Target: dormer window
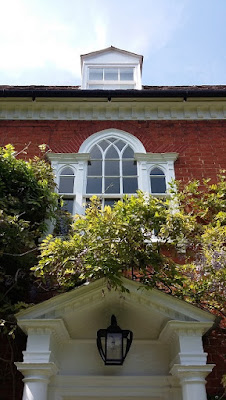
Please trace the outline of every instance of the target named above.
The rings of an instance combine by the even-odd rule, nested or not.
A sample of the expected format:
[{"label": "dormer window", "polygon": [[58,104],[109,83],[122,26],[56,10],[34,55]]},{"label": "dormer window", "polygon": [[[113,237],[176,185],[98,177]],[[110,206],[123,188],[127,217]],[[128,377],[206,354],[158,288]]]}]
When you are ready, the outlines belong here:
[{"label": "dormer window", "polygon": [[141,89],[141,74],[143,57],[139,55],[110,46],[109,48],[81,56],[82,74],[82,89],[93,89],[108,90],[121,89],[119,90],[128,89]]},{"label": "dormer window", "polygon": [[88,77],[87,88],[90,89],[135,89],[134,71],[134,67],[111,67],[101,68],[89,67],[88,73]]}]

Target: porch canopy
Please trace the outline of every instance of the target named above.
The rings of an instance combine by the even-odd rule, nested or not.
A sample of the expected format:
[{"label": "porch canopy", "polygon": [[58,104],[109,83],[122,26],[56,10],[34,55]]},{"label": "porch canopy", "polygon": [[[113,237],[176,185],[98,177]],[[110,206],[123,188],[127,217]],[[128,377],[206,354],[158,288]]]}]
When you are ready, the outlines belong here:
[{"label": "porch canopy", "polygon": [[[183,301],[155,289],[147,290],[138,283],[124,278],[123,282],[129,293],[107,289],[106,280],[99,280],[87,285],[84,285],[20,312],[17,316],[18,324],[28,336],[26,350],[23,355],[23,362],[17,362],[16,366],[24,376],[24,389],[23,400],[95,400],[100,399],[111,400],[115,399],[126,400],[132,399],[153,400],[206,400],[205,379],[215,365],[207,364],[207,354],[203,352],[202,335],[212,327],[215,319],[213,315]],[[134,338],[129,352],[123,364],[119,366],[105,366],[96,346],[96,334],[99,329],[108,327],[112,313],[116,316],[118,324],[121,328],[131,330]]]}]

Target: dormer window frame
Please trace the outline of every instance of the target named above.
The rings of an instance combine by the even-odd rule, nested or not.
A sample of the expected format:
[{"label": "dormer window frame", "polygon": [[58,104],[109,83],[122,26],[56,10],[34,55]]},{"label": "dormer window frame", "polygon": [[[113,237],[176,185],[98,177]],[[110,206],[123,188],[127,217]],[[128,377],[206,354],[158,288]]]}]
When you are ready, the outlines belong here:
[{"label": "dormer window frame", "polygon": [[[81,55],[81,59],[82,81],[81,89],[85,89],[90,90],[94,89],[107,90],[112,90],[116,89],[120,90],[127,89],[133,90],[134,89],[138,90],[142,89],[142,84],[141,80],[142,70],[143,56],[120,49],[119,49],[112,46],[102,50]],[[112,69],[118,68],[118,74],[117,79],[104,79],[104,74],[103,77],[102,84],[99,78],[96,80],[89,80],[89,72],[96,68],[103,68],[103,70]],[[120,79],[119,74],[120,69],[126,69],[129,68],[133,68],[133,80]]]},{"label": "dormer window frame", "polygon": [[[84,77],[85,85],[85,89],[104,89],[108,90],[121,89],[138,89],[140,88],[138,76],[137,66],[133,64],[92,64],[88,65],[88,64],[84,66],[84,71],[85,75]],[[133,79],[131,80],[120,79],[120,75],[122,70],[127,70],[129,69],[133,70]],[[90,79],[90,71],[99,69],[103,71],[102,76],[104,77],[101,79]],[[106,79],[105,76],[107,70],[115,70],[117,73],[117,79]]]}]

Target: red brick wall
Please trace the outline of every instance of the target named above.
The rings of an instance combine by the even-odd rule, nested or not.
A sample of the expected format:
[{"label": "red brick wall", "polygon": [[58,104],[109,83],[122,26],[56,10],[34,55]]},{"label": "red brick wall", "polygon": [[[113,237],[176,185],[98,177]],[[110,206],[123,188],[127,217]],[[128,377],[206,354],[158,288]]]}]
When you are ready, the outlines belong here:
[{"label": "red brick wall", "polygon": [[[143,144],[147,152],[179,152],[179,157],[175,164],[176,179],[180,179],[186,181],[190,179],[201,179],[204,177],[210,177],[215,179],[220,169],[226,169],[226,157],[225,153],[226,143],[226,121],[215,120],[207,121],[2,121],[0,123],[0,147],[12,142],[17,151],[23,149],[26,144],[30,143],[28,151],[27,157],[31,157],[39,154],[38,144],[46,143],[53,152],[77,152],[80,146],[86,138],[95,133],[102,130],[112,128],[123,130],[137,137]],[[209,395],[222,395],[222,388],[220,388],[220,381],[224,370],[222,357],[223,349],[222,345],[226,334],[215,330],[210,336],[204,338],[204,346],[209,355],[208,362],[217,364],[217,366],[209,376],[207,386]]]},{"label": "red brick wall", "polygon": [[208,376],[206,380],[207,380],[207,393],[211,396],[219,396],[218,398],[222,400],[226,400],[226,391],[225,394],[221,384],[222,377],[226,372],[226,329],[221,328],[217,328],[204,337],[203,338],[204,351],[208,353],[208,357],[207,362],[211,364],[215,364],[216,365],[213,370]]},{"label": "red brick wall", "polygon": [[148,152],[179,152],[179,158],[175,164],[176,179],[187,180],[195,178],[200,179],[204,177],[210,177],[215,178],[220,169],[226,168],[226,157],[224,149],[226,148],[226,121],[218,120],[210,121],[0,121],[0,145],[2,146],[8,143],[14,144],[17,150],[23,149],[24,145],[30,142],[28,155],[31,156],[38,153],[38,145],[44,143],[48,145],[53,152],[77,152],[83,141],[92,134],[105,129],[114,128],[123,130],[139,138]]}]

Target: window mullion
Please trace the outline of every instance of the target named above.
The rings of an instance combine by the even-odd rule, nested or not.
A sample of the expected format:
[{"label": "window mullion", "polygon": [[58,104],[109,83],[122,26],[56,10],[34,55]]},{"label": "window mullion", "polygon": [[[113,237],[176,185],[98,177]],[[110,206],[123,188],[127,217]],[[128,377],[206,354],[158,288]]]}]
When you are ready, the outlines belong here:
[{"label": "window mullion", "polygon": [[122,196],[123,192],[123,176],[122,161],[122,152],[120,153],[119,164],[120,162],[119,166],[119,170],[121,171],[119,171],[120,175],[120,193]]},{"label": "window mullion", "polygon": [[103,153],[102,151],[102,198],[105,191],[105,157]]}]

